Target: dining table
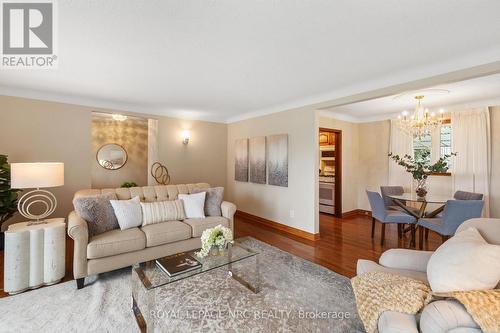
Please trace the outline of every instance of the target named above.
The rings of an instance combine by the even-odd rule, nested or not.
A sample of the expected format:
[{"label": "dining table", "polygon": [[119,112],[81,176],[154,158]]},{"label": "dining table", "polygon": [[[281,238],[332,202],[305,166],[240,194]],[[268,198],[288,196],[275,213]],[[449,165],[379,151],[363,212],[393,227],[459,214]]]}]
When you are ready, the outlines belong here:
[{"label": "dining table", "polygon": [[[415,217],[417,221],[422,218],[432,218],[443,211],[445,205],[448,200],[453,200],[453,196],[439,195],[428,193],[425,197],[421,197],[414,193],[404,193],[400,195],[386,195],[398,206],[411,216]],[[419,224],[413,224],[403,232],[411,232],[410,241],[410,247],[415,246],[416,242],[416,232]],[[428,212],[427,208],[429,204],[435,204],[436,206],[432,211]],[[415,208],[407,205],[409,202],[419,204],[419,207]],[[423,236],[423,228],[419,227],[419,236],[421,240]]]}]

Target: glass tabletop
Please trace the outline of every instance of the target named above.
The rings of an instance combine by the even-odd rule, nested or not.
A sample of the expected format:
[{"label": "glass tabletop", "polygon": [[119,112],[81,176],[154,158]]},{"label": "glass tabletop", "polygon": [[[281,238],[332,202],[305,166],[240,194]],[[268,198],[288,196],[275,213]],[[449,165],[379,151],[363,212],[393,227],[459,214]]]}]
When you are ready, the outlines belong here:
[{"label": "glass tabletop", "polygon": [[218,255],[214,255],[210,254],[203,258],[198,258],[195,253],[199,250],[185,251],[202,264],[200,268],[171,277],[157,266],[155,260],[153,260],[134,265],[133,268],[137,274],[145,288],[150,289],[166,285],[170,283],[184,279],[221,267],[230,265],[233,263],[258,255],[259,253],[251,249],[247,248],[235,241],[233,244],[229,244],[227,249],[223,251]]},{"label": "glass tabletop", "polygon": [[401,195],[387,195],[388,197],[393,199],[400,200],[416,202],[424,202],[429,203],[444,204],[449,200],[453,200],[454,198],[450,196],[436,195],[435,195],[428,193],[424,198],[420,197],[418,197],[416,193],[404,193]]}]

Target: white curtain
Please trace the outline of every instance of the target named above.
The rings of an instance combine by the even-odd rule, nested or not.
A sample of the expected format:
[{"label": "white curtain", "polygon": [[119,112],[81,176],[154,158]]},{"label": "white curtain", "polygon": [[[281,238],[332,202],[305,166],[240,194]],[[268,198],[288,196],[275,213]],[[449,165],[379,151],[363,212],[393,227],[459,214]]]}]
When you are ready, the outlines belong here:
[{"label": "white curtain", "polygon": [[441,133],[441,126],[437,126],[436,128],[431,131],[431,153],[430,158],[432,163],[435,163],[441,156],[440,157],[441,151],[440,153]]},{"label": "white curtain", "polygon": [[148,186],[158,185],[156,181],[151,174],[151,167],[154,163],[159,161],[158,137],[158,120],[154,119],[148,119],[148,171],[147,169],[148,177]]},{"label": "white curtain", "polygon": [[451,117],[452,127],[452,151],[457,153],[452,165],[453,185],[454,191],[461,190],[474,192],[483,194],[485,203],[483,213],[483,217],[489,217],[489,206],[491,159],[490,124],[490,116],[488,108],[478,108],[460,112],[452,112]]},{"label": "white curtain", "polygon": [[[396,120],[391,120],[390,137],[390,142],[389,151],[396,155],[403,156],[406,154],[413,156],[413,140],[411,136],[401,131]],[[410,174],[406,172],[404,168],[391,159],[389,161],[389,185],[396,185],[403,186],[407,192],[412,191],[412,178]]]}]

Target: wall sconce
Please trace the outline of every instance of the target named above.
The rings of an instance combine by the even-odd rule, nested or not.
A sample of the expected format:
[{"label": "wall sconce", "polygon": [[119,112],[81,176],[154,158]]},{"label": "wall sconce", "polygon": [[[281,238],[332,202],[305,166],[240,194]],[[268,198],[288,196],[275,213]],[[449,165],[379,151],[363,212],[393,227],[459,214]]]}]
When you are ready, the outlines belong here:
[{"label": "wall sconce", "polygon": [[190,136],[190,132],[188,130],[184,130],[182,133],[182,135],[183,141],[182,141],[184,145],[187,145],[189,142]]}]

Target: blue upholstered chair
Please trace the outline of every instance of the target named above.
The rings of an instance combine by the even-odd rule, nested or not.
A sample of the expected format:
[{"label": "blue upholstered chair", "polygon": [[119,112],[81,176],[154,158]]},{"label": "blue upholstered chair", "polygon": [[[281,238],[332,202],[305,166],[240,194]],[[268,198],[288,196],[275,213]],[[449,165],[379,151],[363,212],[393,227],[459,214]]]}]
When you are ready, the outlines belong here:
[{"label": "blue upholstered chair", "polygon": [[[385,238],[385,224],[389,223],[406,224],[416,224],[416,219],[412,216],[404,212],[396,210],[387,210],[385,206],[384,201],[381,195],[377,192],[370,191],[366,191],[371,208],[372,214],[372,226],[371,237],[374,238],[375,222],[377,220],[382,224],[381,235],[381,245],[383,245]],[[400,234],[397,236],[401,236]]]},{"label": "blue upholstered chair", "polygon": [[464,191],[456,191],[454,195],[454,199],[459,200],[482,200],[483,198],[483,194],[479,193],[470,192]]},{"label": "blue upholstered chair", "polygon": [[[470,192],[464,191],[459,191],[461,190],[454,192],[454,199],[457,200],[482,200],[483,198],[483,194],[479,193]],[[443,214],[444,213],[440,212],[434,217],[441,218],[442,218]],[[425,232],[425,238],[427,241],[428,237],[428,229],[426,229]]]},{"label": "blue upholstered chair", "polygon": [[390,198],[389,195],[402,195],[404,194],[404,190],[403,186],[380,186],[381,193],[384,203],[386,209],[398,210],[402,209],[394,203],[393,199]]},{"label": "blue upholstered chair", "polygon": [[470,219],[481,217],[481,215],[484,204],[483,200],[448,200],[445,206],[441,217],[431,218],[421,218],[418,222],[418,226],[421,227],[420,232],[420,237],[419,246],[421,250],[423,246],[422,228],[433,230],[442,236],[442,240],[444,241],[451,236],[454,235],[458,227],[464,222]]}]

